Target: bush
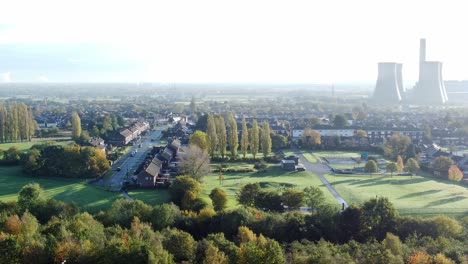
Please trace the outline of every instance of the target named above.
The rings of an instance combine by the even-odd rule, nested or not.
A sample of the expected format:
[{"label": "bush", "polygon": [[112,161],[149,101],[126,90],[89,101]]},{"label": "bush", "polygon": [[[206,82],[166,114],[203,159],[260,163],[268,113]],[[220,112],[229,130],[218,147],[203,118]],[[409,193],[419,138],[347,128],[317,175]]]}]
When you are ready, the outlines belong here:
[{"label": "bush", "polygon": [[258,161],[260,162],[256,162],[254,165],[254,167],[255,169],[263,171],[266,170],[267,166],[266,162],[264,161]]}]

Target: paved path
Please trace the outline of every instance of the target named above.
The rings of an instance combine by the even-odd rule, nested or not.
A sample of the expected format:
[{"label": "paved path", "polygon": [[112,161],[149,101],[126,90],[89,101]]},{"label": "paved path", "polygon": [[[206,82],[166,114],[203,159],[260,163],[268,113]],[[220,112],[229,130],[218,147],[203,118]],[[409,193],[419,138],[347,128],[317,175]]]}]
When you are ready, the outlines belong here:
[{"label": "paved path", "polygon": [[295,146],[292,146],[292,149],[299,158],[301,163],[303,164],[306,170],[313,173],[318,175],[318,176],[322,182],[327,188],[331,193],[340,205],[344,204],[344,208],[346,208],[349,206],[346,202],[331,185],[326,179],[323,175],[331,172],[331,171],[329,167],[326,163],[312,163],[307,160],[302,154],[300,150]]}]

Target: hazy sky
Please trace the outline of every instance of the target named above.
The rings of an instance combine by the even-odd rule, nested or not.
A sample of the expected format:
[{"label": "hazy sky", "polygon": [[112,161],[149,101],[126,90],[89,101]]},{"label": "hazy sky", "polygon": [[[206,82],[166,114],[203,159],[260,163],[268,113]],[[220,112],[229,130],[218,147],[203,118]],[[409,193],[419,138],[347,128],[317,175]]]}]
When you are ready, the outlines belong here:
[{"label": "hazy sky", "polygon": [[404,63],[403,74],[406,83],[412,83],[417,77],[419,37],[427,38],[427,59],[443,61],[443,79],[468,79],[468,5],[467,1],[365,0],[251,1],[194,0],[186,1],[124,1],[77,1],[15,1],[0,2],[0,81],[148,81],[171,82],[305,82],[331,83],[358,82],[374,83],[377,76],[377,61],[396,61]]}]

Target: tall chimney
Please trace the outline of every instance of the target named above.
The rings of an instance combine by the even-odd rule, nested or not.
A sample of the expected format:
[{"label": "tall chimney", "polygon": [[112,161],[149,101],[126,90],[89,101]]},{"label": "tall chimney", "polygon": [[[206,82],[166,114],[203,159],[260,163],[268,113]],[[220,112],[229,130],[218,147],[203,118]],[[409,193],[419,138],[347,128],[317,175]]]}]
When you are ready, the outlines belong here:
[{"label": "tall chimney", "polygon": [[420,41],[420,47],[419,64],[419,80],[420,82],[422,78],[423,66],[426,60],[426,40],[423,38],[421,38]]}]

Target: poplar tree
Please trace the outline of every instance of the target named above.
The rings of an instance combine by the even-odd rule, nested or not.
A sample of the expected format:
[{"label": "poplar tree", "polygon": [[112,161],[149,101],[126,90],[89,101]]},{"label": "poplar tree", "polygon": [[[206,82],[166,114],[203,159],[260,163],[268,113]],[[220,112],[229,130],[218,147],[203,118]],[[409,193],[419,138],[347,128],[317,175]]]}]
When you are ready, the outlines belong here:
[{"label": "poplar tree", "polygon": [[218,151],[222,158],[224,158],[226,154],[226,145],[227,141],[226,128],[225,122],[223,117],[221,116],[216,116],[215,120],[216,126],[217,135],[218,143]]},{"label": "poplar tree", "polygon": [[71,117],[72,119],[72,138],[76,141],[80,139],[82,131],[81,126],[81,120],[79,116],[76,112],[73,112]]},{"label": "poplar tree", "polygon": [[271,153],[272,143],[271,139],[269,123],[266,121],[263,122],[262,131],[262,137],[261,142],[263,155],[265,158],[269,156]]},{"label": "poplar tree", "polygon": [[6,109],[4,105],[1,105],[0,108],[0,141],[1,143],[6,142],[7,131],[6,127],[7,123],[7,113]]},{"label": "poplar tree", "polygon": [[234,113],[230,113],[228,117],[229,121],[229,142],[231,154],[232,157],[237,157],[238,144],[238,140],[237,125],[235,118],[233,114]]},{"label": "poplar tree", "polygon": [[243,158],[246,158],[247,150],[248,152],[249,140],[249,135],[247,125],[245,119],[245,117],[243,117],[242,122],[242,126],[241,143],[241,151],[242,149]]},{"label": "poplar tree", "polygon": [[207,128],[206,132],[209,140],[209,152],[211,157],[214,157],[215,152],[217,148],[217,143],[218,143],[216,127],[215,120],[213,116],[214,115],[208,114],[207,119]]},{"label": "poplar tree", "polygon": [[259,131],[258,124],[256,120],[253,121],[251,132],[250,135],[250,148],[254,159],[255,159],[259,149]]}]

